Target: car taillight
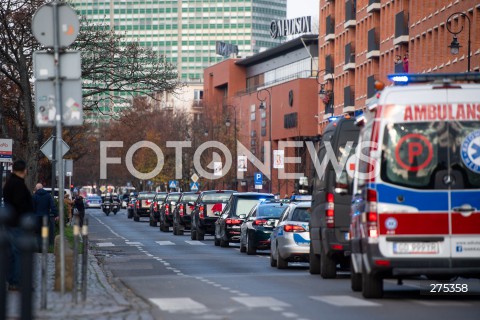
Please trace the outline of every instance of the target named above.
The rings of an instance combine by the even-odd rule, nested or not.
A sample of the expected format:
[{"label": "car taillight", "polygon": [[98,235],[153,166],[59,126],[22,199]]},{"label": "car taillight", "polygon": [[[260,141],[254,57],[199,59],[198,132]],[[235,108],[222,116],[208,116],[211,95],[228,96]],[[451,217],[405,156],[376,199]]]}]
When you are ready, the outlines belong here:
[{"label": "car taillight", "polygon": [[259,219],[255,220],[251,223],[254,225],[262,225],[267,224],[268,220],[264,219]]},{"label": "car taillight", "polygon": [[137,200],[136,204],[137,210],[140,206],[140,202],[141,201]]},{"label": "car taillight", "polygon": [[158,210],[158,203],[156,202],[154,202],[153,208],[154,212],[157,212]]},{"label": "car taillight", "polygon": [[238,219],[227,218],[225,221],[226,224],[241,224],[242,222],[242,220]]},{"label": "car taillight", "polygon": [[150,200],[146,200],[146,205],[150,206],[149,205],[151,204],[151,201]]},{"label": "car taillight", "polygon": [[283,228],[285,232],[294,232],[292,233],[299,232],[303,232],[307,231],[301,226],[297,225],[287,225],[289,224],[285,225],[284,224]]},{"label": "car taillight", "polygon": [[184,206],[185,205],[181,204],[179,206],[179,213],[182,217],[184,214]]},{"label": "car taillight", "polygon": [[367,189],[367,204],[366,208],[367,222],[368,233],[369,237],[373,238],[377,238],[378,236],[378,228],[377,199],[377,193],[375,190],[371,189]]},{"label": "car taillight", "polygon": [[165,204],[165,214],[168,215],[169,215],[169,205],[167,204]]},{"label": "car taillight", "polygon": [[327,228],[332,228],[335,226],[334,219],[334,197],[333,193],[327,193],[326,195],[327,199],[326,208],[326,222]]},{"label": "car taillight", "polygon": [[204,207],[202,204],[199,208],[199,217],[200,219],[204,219]]}]

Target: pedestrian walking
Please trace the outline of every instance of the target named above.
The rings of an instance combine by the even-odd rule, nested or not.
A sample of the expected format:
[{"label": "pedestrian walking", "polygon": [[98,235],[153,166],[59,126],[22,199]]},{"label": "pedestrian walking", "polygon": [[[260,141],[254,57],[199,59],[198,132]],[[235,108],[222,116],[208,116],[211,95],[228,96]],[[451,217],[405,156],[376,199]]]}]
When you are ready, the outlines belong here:
[{"label": "pedestrian walking", "polygon": [[85,211],[84,198],[79,194],[78,193],[75,197],[74,202],[74,210],[76,209],[78,213],[79,222],[78,222],[80,227],[84,226],[83,225],[84,218],[85,214]]},{"label": "pedestrian walking", "polygon": [[41,232],[43,221],[43,217],[46,216],[48,217],[49,234],[49,245],[54,245],[55,227],[55,221],[58,220],[58,213],[57,208],[54,202],[52,195],[44,189],[42,183],[37,183],[33,197],[33,204],[36,220],[37,221],[36,228],[36,232],[39,251],[42,246],[42,241]]},{"label": "pedestrian walking", "polygon": [[22,160],[16,160],[12,166],[12,173],[8,178],[3,188],[5,205],[11,210],[11,218],[7,221],[6,228],[7,235],[10,240],[10,245],[8,267],[8,274],[7,278],[9,291],[18,291],[20,282],[20,272],[21,268],[20,259],[20,251],[17,242],[22,235],[20,224],[21,219],[25,216],[33,213],[33,204],[31,192],[27,187],[25,183],[25,179],[27,172],[26,163]]},{"label": "pedestrian walking", "polygon": [[73,217],[72,218],[73,211],[73,205],[74,203],[72,199],[71,200],[69,194],[66,193],[64,197],[64,202],[67,207],[68,218],[68,222],[70,222],[71,224]]}]

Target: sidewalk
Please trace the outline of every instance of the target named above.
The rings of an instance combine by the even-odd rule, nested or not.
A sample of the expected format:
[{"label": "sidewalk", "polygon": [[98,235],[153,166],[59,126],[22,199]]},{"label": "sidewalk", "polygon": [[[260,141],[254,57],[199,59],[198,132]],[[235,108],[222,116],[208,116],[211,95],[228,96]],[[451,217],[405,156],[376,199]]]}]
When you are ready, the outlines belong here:
[{"label": "sidewalk", "polygon": [[[53,290],[54,278],[54,255],[49,253],[48,260],[47,310],[40,310],[40,293],[41,289],[40,284],[40,254],[36,254],[34,261],[35,269],[34,273],[33,314],[36,319],[93,319],[97,320],[104,319],[143,319],[147,320],[154,319],[150,312],[150,306],[139,298],[128,292],[124,289],[112,287],[98,263],[93,251],[90,251],[88,260],[87,285],[87,298],[85,302],[82,302],[80,290],[78,293],[78,304],[72,303],[72,292],[66,292],[62,297],[61,293]],[[15,319],[20,318],[20,292],[8,292],[7,311],[7,319]]]}]

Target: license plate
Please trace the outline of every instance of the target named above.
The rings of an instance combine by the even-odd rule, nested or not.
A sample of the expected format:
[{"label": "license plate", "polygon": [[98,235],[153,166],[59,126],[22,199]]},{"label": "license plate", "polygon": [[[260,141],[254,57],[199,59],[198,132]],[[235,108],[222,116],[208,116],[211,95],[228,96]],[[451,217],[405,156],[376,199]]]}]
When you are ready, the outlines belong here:
[{"label": "license plate", "polygon": [[439,254],[439,244],[435,242],[393,242],[393,252],[396,254]]}]

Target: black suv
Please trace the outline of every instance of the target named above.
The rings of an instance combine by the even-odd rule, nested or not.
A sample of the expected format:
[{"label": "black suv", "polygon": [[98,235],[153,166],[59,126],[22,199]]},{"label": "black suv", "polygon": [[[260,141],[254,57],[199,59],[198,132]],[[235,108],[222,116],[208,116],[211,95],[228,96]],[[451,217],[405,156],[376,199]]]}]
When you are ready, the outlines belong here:
[{"label": "black suv", "polygon": [[138,222],[140,219],[140,217],[149,217],[150,215],[150,204],[155,196],[156,192],[139,192],[137,197],[137,201],[135,206],[134,209],[134,214],[133,219]]},{"label": "black suv", "polygon": [[249,192],[239,193],[236,192],[232,194],[221,215],[215,223],[214,242],[216,246],[228,247],[230,242],[240,242],[240,227],[243,222],[245,217],[258,202],[265,200],[275,199],[273,194]]},{"label": "black suv", "polygon": [[151,204],[150,205],[150,226],[155,227],[156,227],[159,220],[159,209],[163,203],[168,193],[166,192],[158,192],[155,196]]},{"label": "black suv", "polygon": [[177,203],[173,212],[173,235],[183,235],[185,229],[190,230],[191,228],[191,213],[195,205],[195,203],[199,196],[200,192],[184,192],[181,196]]},{"label": "black suv", "polygon": [[173,212],[175,208],[177,202],[181,196],[181,192],[170,192],[167,196],[159,209],[159,219],[160,231],[168,232],[171,225],[173,225]]},{"label": "black suv", "polygon": [[220,190],[216,191],[212,190],[213,191],[203,191],[199,196],[191,215],[191,240],[203,240],[205,234],[214,234],[215,228],[215,221],[217,220],[230,197],[235,192],[232,190]]},{"label": "black suv", "polygon": [[[309,254],[310,264],[309,270],[312,275],[320,273],[323,278],[336,278],[337,263],[346,269],[349,265],[350,244],[349,240],[350,212],[352,193],[336,192],[345,189],[345,177],[347,170],[354,170],[350,166],[346,169],[347,160],[355,154],[355,149],[359,136],[359,127],[355,125],[354,119],[346,118],[342,118],[330,123],[325,129],[318,153],[318,160],[321,165],[326,160],[327,165],[325,169],[315,173],[312,194],[312,212],[309,227],[311,241]],[[337,176],[332,160],[344,164]],[[335,159],[328,159],[329,150],[333,150]]]}]

